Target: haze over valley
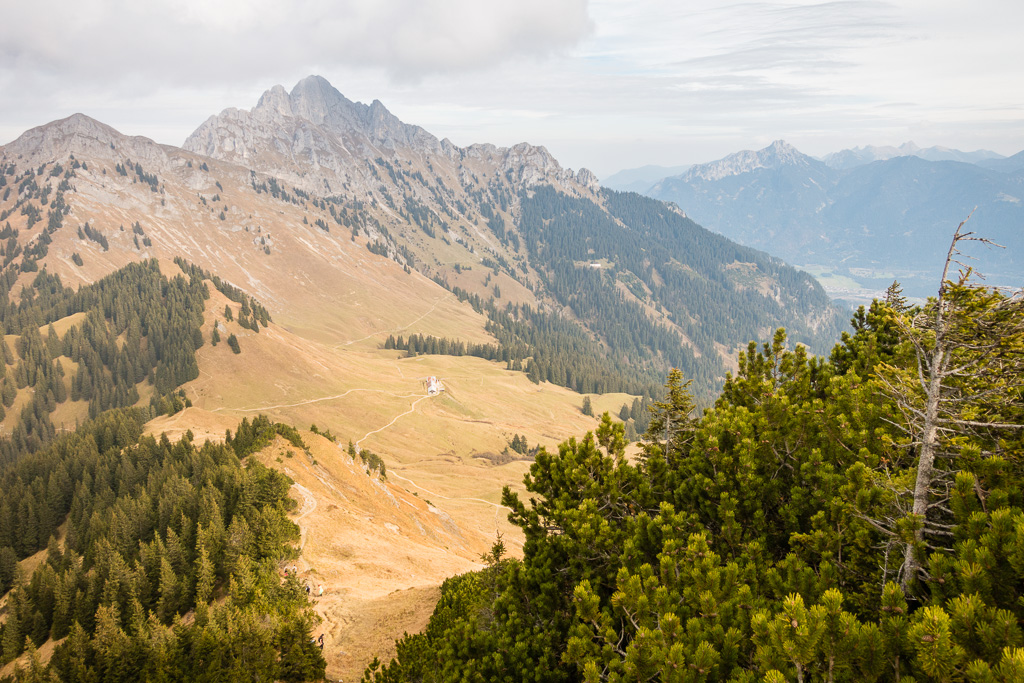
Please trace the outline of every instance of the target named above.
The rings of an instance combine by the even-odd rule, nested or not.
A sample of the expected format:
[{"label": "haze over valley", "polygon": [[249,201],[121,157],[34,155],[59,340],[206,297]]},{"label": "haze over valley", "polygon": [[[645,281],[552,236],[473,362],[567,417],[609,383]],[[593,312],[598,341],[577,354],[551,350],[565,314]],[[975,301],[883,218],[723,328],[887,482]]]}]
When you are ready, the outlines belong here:
[{"label": "haze over valley", "polygon": [[[744,245],[761,249],[816,276],[833,297],[857,306],[881,295],[894,280],[899,281],[907,294],[921,299],[933,293],[951,228],[969,216],[971,229],[1005,248],[997,249],[974,248],[968,252],[992,286],[1018,287],[1024,267],[1020,259],[1024,249],[1024,207],[1024,151],[1008,157],[985,151],[968,153],[942,148],[919,149],[909,143],[897,148],[859,148],[826,155],[822,160],[811,158],[781,140],[761,150],[738,152],[717,161],[693,166],[678,174],[669,174],[630,185],[627,174],[622,181],[646,195],[684,206],[689,218]],[[613,177],[608,187],[619,186]]]}]

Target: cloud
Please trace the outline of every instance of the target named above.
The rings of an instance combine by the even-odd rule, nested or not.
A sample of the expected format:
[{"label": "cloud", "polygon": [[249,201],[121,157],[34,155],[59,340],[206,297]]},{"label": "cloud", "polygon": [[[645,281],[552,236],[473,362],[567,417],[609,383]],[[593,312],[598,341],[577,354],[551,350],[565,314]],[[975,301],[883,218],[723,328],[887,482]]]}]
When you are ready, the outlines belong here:
[{"label": "cloud", "polygon": [[806,152],[819,154],[854,145],[915,142],[966,148],[985,146],[1010,154],[1024,145],[1024,91],[1009,86],[1020,81],[1024,42],[1018,39],[1024,4],[993,0],[682,0],[355,0],[0,0],[0,143],[31,127],[81,110],[124,131],[177,145],[208,116],[230,106],[248,108],[275,82],[288,87],[311,72],[325,76],[351,100],[381,99],[397,116],[459,144],[531,142],[548,146],[564,165],[614,170],[627,165],[697,163],[785,138]]},{"label": "cloud", "polygon": [[417,79],[427,74],[476,70],[509,60],[547,55],[572,47],[592,30],[586,0],[520,0],[498,3],[475,0],[315,0],[143,0],[38,0],[18,3],[6,0],[0,29],[0,71],[44,78],[50,73],[90,83],[104,83],[123,78],[174,84],[223,83],[273,72],[300,72],[319,67],[359,66],[377,68],[397,79]]}]

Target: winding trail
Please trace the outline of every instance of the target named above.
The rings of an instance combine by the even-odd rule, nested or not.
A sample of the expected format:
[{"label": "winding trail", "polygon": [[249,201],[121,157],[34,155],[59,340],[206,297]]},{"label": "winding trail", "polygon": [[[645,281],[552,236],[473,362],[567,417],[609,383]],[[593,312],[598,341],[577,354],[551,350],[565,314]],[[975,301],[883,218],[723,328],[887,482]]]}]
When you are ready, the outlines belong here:
[{"label": "winding trail", "polygon": [[[411,479],[400,474],[391,469],[388,475],[407,482],[417,489],[435,498],[452,501],[462,501],[483,503],[496,509],[494,522],[496,531],[499,527],[498,514],[499,510],[512,510],[506,506],[482,499],[471,497],[464,497],[454,498],[424,488]],[[395,424],[400,418],[415,412],[417,405],[424,400],[437,397],[428,394],[421,396],[412,404],[408,410],[396,416],[387,424],[366,434],[354,444],[358,452],[361,443],[371,436],[387,429]]]},{"label": "winding trail", "polygon": [[[387,424],[377,429],[370,431],[357,441],[355,443],[356,448],[358,449],[361,443],[369,437],[390,427],[399,419],[414,412],[418,404],[425,399],[432,398],[429,394],[425,395],[422,395],[412,403],[411,407],[406,411],[397,415]],[[415,396],[416,394],[411,395]]]},{"label": "winding trail", "polygon": [[316,498],[309,489],[302,485],[297,483],[293,483],[292,488],[298,491],[304,499],[298,515],[294,520],[298,525],[300,529],[300,553],[305,547],[307,536],[307,526],[301,523],[301,520],[314,511],[317,506],[317,502]]},{"label": "winding trail", "polygon": [[411,479],[396,473],[393,469],[389,471],[388,476],[397,478],[409,483],[414,487],[430,495],[431,497],[451,501],[467,501],[483,503],[490,506],[494,507],[495,511],[494,523],[496,532],[499,530],[499,526],[498,511],[503,510],[513,511],[512,509],[506,506],[482,499],[472,497],[464,498],[455,498],[443,495],[429,490],[421,486]]},{"label": "winding trail", "polygon": [[506,506],[482,499],[470,497],[461,498],[463,497],[455,498],[451,497],[431,491],[417,484],[412,480],[395,472],[391,469],[387,474],[410,483],[416,488],[434,497],[446,500],[459,501],[471,501],[480,502],[499,509],[503,509],[511,511],[512,509]]},{"label": "winding trail", "polygon": [[378,393],[398,398],[411,398],[419,394],[400,394],[389,391],[377,389],[353,388],[340,394],[329,396],[305,400],[293,403],[268,405],[252,408],[219,407],[211,410],[210,412],[218,412],[222,411],[233,412],[260,412],[266,410],[295,407],[326,401],[338,400],[345,397],[354,392]]},{"label": "winding trail", "polygon": [[409,323],[404,326],[382,331],[375,332],[365,336],[362,338],[336,344],[331,348],[336,349],[344,346],[348,346],[384,334],[392,334],[403,331],[414,325],[433,313],[442,302],[454,296],[449,293],[437,299],[428,311],[415,320]]}]

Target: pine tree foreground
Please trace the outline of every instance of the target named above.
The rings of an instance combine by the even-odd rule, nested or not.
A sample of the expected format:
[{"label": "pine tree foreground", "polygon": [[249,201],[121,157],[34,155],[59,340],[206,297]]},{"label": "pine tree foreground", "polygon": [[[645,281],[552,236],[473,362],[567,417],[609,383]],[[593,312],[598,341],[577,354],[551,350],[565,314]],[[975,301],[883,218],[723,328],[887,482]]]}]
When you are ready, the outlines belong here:
[{"label": "pine tree foreground", "polygon": [[[525,480],[529,504],[507,489],[502,499],[526,537],[522,559],[499,558],[482,571],[449,579],[425,632],[399,640],[396,659],[369,667],[363,682],[452,681],[949,681],[1024,681],[1024,428],[1024,295],[975,287],[966,268],[955,281],[944,280],[937,299],[908,310],[897,289],[854,315],[853,328],[825,359],[810,357],[801,345],[789,350],[782,329],[762,348],[751,342],[713,407],[696,416],[681,373],[671,374],[666,399],[656,403],[638,460],[625,457],[624,428],[605,415],[597,432],[563,443],[554,455],[541,449]],[[949,263],[966,236],[957,230]]]}]

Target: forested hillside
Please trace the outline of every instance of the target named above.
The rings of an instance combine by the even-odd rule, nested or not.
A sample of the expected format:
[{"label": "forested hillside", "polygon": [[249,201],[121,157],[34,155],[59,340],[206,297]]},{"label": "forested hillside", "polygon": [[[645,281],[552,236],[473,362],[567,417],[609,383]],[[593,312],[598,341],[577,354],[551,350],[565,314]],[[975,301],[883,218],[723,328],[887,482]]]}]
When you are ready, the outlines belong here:
[{"label": "forested hillside", "polygon": [[[6,593],[6,618],[0,630],[0,663],[10,661],[27,647],[32,651],[50,638],[60,642],[46,668],[34,656],[16,680],[107,681],[174,680],[311,680],[323,678],[325,663],[310,633],[316,622],[304,591],[294,576],[282,584],[275,563],[293,556],[299,529],[287,519],[289,479],[245,457],[267,444],[279,432],[302,445],[294,431],[261,418],[243,422],[225,444],[194,445],[188,436],[177,443],[141,435],[148,409],[108,410],[71,433],[59,435],[48,447],[0,467],[0,592]],[[46,559],[28,576],[20,576],[15,560],[47,547]],[[57,525],[63,526],[63,542],[57,541]]]},{"label": "forested hillside", "polygon": [[[11,287],[18,279],[18,269],[7,268],[0,277],[0,287],[7,301],[0,309],[0,323],[10,342],[2,345],[4,372],[0,385],[1,413],[10,435],[0,440],[0,460],[9,462],[19,454],[32,452],[53,438],[57,428],[50,417],[65,402],[81,402],[82,409],[68,411],[72,427],[77,418],[94,417],[111,408],[136,405],[144,391],[154,415],[179,410],[187,400],[173,391],[199,374],[194,351],[202,345],[202,312],[209,293],[203,280],[210,275],[181,262],[191,275],[164,278],[155,259],[128,265],[92,285],[73,290],[43,269],[20,288],[16,297],[11,296]],[[265,308],[215,277],[215,286],[243,303],[238,322],[251,329],[268,323]],[[56,331],[55,323],[66,329],[62,335]]]},{"label": "forested hillside", "polygon": [[[704,229],[662,203],[632,193],[603,192],[604,207],[586,198],[573,197],[550,186],[541,186],[521,195],[515,228],[491,221],[490,228],[505,246],[528,257],[519,265],[525,273],[527,263],[539,277],[536,291],[546,307],[513,304],[501,305],[455,288],[455,292],[490,317],[488,328],[499,344],[467,347],[453,340],[423,338],[391,341],[386,345],[416,353],[470,354],[506,362],[510,368],[525,370],[534,381],[547,381],[585,393],[625,392],[655,396],[661,379],[670,368],[679,368],[692,379],[701,400],[709,403],[726,372],[721,350],[742,345],[735,341],[759,338],[778,323],[786,324],[794,340],[821,354],[839,337],[842,321],[812,278],[759,251],[740,246]],[[491,262],[493,272],[516,270],[508,263]]]},{"label": "forested hillside", "polygon": [[771,343],[747,348],[714,406],[695,418],[687,381],[676,370],[669,375],[666,397],[655,406],[639,460],[626,459],[622,426],[606,418],[597,432],[538,455],[525,481],[529,501],[507,490],[503,501],[527,537],[523,560],[505,558],[500,538],[488,557],[489,569],[449,579],[427,630],[399,642],[397,660],[369,668],[363,681],[592,681],[1018,681],[1024,679],[1024,497],[1024,299],[980,288],[963,279],[947,283],[925,308],[908,310],[895,286],[887,299],[855,314],[853,328],[826,358],[813,358],[778,330]]},{"label": "forested hillside", "polygon": [[[323,676],[325,662],[309,636],[315,620],[304,591],[295,580],[281,585],[274,563],[292,556],[298,529],[287,518],[289,481],[284,475],[244,459],[280,433],[301,446],[297,433],[263,418],[243,422],[224,444],[193,445],[189,436],[177,443],[143,436],[143,424],[158,414],[178,411],[189,402],[177,388],[198,375],[196,351],[204,342],[201,329],[209,279],[229,299],[240,303],[237,324],[254,331],[268,324],[267,310],[243,292],[182,260],[178,264],[188,275],[166,278],[155,259],[130,264],[93,284],[73,290],[43,269],[25,279],[22,268],[8,266],[0,277],[6,303],[0,309],[4,366],[1,414],[10,431],[0,442],[0,593],[5,595],[0,640],[0,665],[51,640],[59,643],[46,669],[31,657],[31,670],[18,675],[19,680],[49,680],[53,674],[61,681],[223,679],[307,680]],[[18,561],[45,550],[45,562],[24,575]],[[60,409],[60,429],[51,418]]]},{"label": "forested hillside", "polygon": [[[809,277],[759,252],[738,245],[704,229],[663,204],[632,193],[603,192],[607,213],[591,202],[571,198],[550,188],[540,188],[522,200],[519,227],[526,249],[550,294],[596,334],[613,358],[629,358],[634,366],[663,377],[670,367],[679,368],[701,388],[713,386],[725,371],[715,344],[731,347],[735,340],[760,338],[776,320],[792,329],[793,339],[817,352],[825,351],[839,336],[841,322],[828,308],[828,299]],[[816,320],[805,317],[814,310],[823,316]]]},{"label": "forested hillside", "polygon": [[[129,265],[90,286],[75,291],[62,285],[61,280],[43,270],[20,290],[18,302],[8,293],[17,276],[17,270],[8,268],[0,278],[6,302],[0,310],[0,319],[6,335],[14,335],[14,353],[4,344],[5,365],[3,383],[4,407],[11,409],[20,389],[31,395],[10,424],[10,437],[0,441],[0,458],[9,462],[19,453],[31,452],[52,438],[56,428],[49,416],[65,401],[87,402],[87,415],[93,417],[107,409],[134,405],[140,401],[139,387],[150,385],[151,404],[156,413],[173,410],[169,396],[174,389],[198,375],[194,351],[203,344],[200,327],[207,290],[201,279],[163,278],[155,260]],[[78,320],[60,336],[52,324],[78,314]],[[70,373],[70,388],[63,378]]]}]

